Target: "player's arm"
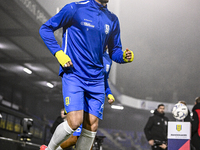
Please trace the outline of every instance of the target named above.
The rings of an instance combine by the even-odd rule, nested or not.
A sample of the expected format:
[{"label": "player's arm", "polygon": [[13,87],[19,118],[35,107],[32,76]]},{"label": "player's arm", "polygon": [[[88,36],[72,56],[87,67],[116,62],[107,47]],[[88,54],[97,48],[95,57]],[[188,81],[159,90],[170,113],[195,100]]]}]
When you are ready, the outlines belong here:
[{"label": "player's arm", "polygon": [[113,29],[109,40],[108,45],[109,52],[111,59],[118,63],[125,63],[132,62],[134,58],[134,55],[132,51],[127,48],[123,53],[122,48],[120,34],[120,27],[119,22],[117,17],[116,20],[114,22]]},{"label": "player's arm", "polygon": [[[111,69],[112,64],[112,60],[110,59],[109,58],[107,62],[106,60],[106,56],[108,55],[106,55],[103,60],[105,60],[104,64],[105,74],[104,73],[105,77],[105,82],[104,80],[105,84],[105,92],[106,96],[108,99],[108,103],[111,104],[115,101],[115,99],[113,95],[109,86],[108,80],[110,71]],[[106,67],[108,64],[109,68]]]},{"label": "player's arm", "polygon": [[106,79],[105,84],[105,92],[106,96],[108,99],[108,103],[111,104],[115,101],[115,99],[112,93],[108,83],[108,79]]},{"label": "player's arm", "polygon": [[58,13],[47,21],[47,22],[42,25],[39,31],[41,37],[46,45],[50,51],[58,60],[58,61],[63,67],[72,66],[72,64],[71,60],[68,55],[65,54],[60,46],[56,40],[54,35],[54,31],[55,31],[60,28],[66,26],[64,27],[70,26],[71,21],[74,13],[75,12],[74,7],[71,7],[72,4],[68,4]]}]

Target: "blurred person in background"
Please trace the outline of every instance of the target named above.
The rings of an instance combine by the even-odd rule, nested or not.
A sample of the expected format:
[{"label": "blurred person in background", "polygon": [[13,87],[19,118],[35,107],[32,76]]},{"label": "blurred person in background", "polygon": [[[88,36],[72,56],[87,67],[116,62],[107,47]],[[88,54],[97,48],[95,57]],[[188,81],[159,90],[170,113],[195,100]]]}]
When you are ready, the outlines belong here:
[{"label": "blurred person in background", "polygon": [[147,139],[150,146],[151,146],[152,150],[167,150],[167,127],[169,119],[166,117],[164,112],[165,108],[164,104],[159,104],[157,108],[156,110],[155,108],[154,115],[150,117],[149,117],[148,121],[145,126],[144,131],[146,138]]},{"label": "blurred person in background", "polygon": [[197,97],[195,100],[195,104],[192,110],[193,114],[192,121],[192,134],[191,141],[192,145],[197,149],[195,150],[200,150],[200,97]]},{"label": "blurred person in background", "polygon": [[52,126],[50,130],[51,133],[53,134],[55,130],[58,125],[66,120],[66,115],[64,110],[62,107],[60,114],[61,115],[57,117]]},{"label": "blurred person in background", "polygon": [[[188,122],[192,123],[192,119],[190,114],[191,114],[190,110],[188,108],[188,115],[184,118],[184,122]],[[191,142],[190,140],[190,150],[196,150]],[[184,101],[182,100],[177,103],[181,103],[187,106],[187,103]]]}]

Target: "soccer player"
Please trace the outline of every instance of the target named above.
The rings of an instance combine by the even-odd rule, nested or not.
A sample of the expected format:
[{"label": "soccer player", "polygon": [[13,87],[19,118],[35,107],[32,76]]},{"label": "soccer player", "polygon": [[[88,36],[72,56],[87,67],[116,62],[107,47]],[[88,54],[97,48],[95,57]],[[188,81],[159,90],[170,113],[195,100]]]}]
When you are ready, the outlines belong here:
[{"label": "soccer player", "polygon": [[[60,65],[60,69],[59,74],[62,78],[62,82],[63,96],[65,109],[67,112],[67,120],[58,126],[55,131],[46,150],[54,150],[64,141],[69,138],[74,131],[83,123],[83,126],[81,134],[77,142],[77,150],[89,150],[91,147],[97,131],[99,119],[102,119],[105,94],[104,84],[103,61],[103,52],[107,44],[108,46],[110,58],[118,63],[125,63],[132,62],[134,57],[134,53],[127,48],[123,53],[121,43],[119,22],[117,17],[107,9],[107,4],[109,0],[86,0],[88,1],[75,2],[68,4],[58,13],[41,26],[40,30],[40,34],[43,40],[53,55],[57,58]],[[62,27],[63,29],[63,42],[61,48],[58,44],[54,35],[54,31]],[[45,148],[40,149],[44,150]]]},{"label": "soccer player", "polygon": [[[110,71],[112,63],[112,61],[109,56],[107,49],[106,47],[106,51],[105,49],[103,56],[104,70],[105,88],[105,92],[106,96],[108,99],[108,103],[111,104],[115,101],[115,99],[113,95],[109,86],[108,81]],[[75,145],[77,141],[79,136],[80,136],[82,129],[82,124],[70,137],[59,146],[56,150],[61,150],[67,148],[68,148]]]}]

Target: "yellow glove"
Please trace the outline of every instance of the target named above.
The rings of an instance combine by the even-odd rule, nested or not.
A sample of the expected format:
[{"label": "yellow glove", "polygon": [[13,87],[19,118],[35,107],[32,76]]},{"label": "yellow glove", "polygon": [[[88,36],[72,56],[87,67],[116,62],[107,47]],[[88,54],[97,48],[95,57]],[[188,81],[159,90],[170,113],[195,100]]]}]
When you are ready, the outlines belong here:
[{"label": "yellow glove", "polygon": [[115,99],[113,95],[111,94],[109,94],[108,97],[109,101],[111,99],[115,101]]},{"label": "yellow glove", "polygon": [[61,50],[57,52],[56,51],[55,56],[60,64],[64,67],[64,66],[67,62],[71,61],[70,57],[67,55]]},{"label": "yellow glove", "polygon": [[109,94],[108,97],[108,102],[111,106],[112,104],[115,100],[114,96],[111,94]]},{"label": "yellow glove", "polygon": [[[134,55],[133,53],[131,50],[127,49],[123,52],[123,59],[125,62],[132,62],[134,58]],[[128,52],[129,51],[131,55],[131,59],[129,58],[130,60],[127,59],[127,55],[126,55],[126,52]],[[130,56],[129,57],[130,57]]]}]

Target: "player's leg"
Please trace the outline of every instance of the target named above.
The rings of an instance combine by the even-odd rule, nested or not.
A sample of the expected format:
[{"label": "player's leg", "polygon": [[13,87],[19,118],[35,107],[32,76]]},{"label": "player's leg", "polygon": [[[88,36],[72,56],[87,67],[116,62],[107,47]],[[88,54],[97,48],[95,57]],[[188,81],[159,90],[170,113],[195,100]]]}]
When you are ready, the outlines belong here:
[{"label": "player's leg", "polygon": [[83,128],[80,136],[77,142],[77,150],[90,150],[94,141],[95,135],[96,137],[96,133],[98,126],[98,121],[99,119],[95,116],[91,114],[87,113],[85,113],[84,117]]},{"label": "player's leg", "polygon": [[79,85],[79,80],[71,74],[64,74],[62,78],[63,94],[64,104],[65,110],[67,113],[67,121],[64,122],[57,127],[51,139],[47,149],[45,150],[54,150],[63,142],[68,139],[75,130],[82,124],[83,120],[83,99],[84,93],[82,89]]},{"label": "player's leg", "polygon": [[72,135],[60,145],[60,149],[61,148],[63,149],[68,148],[75,145],[78,139],[78,136],[74,136]]},{"label": "player's leg", "polygon": [[47,148],[45,149],[48,150],[54,150],[64,141],[70,137],[70,135],[75,131],[69,126],[67,121],[64,122],[57,126],[57,127],[49,143]]},{"label": "player's leg", "polygon": [[95,116],[89,113],[85,112],[84,113],[84,118],[83,127],[84,129],[89,130],[95,132],[96,132],[98,128],[98,124],[99,120],[98,117]]},{"label": "player's leg", "polygon": [[81,86],[82,86],[82,84],[81,82],[75,75],[71,74],[64,74],[62,79],[63,91],[63,96],[65,112],[67,113],[67,121],[70,127],[74,130],[75,130],[81,125],[83,121],[84,97],[84,91]]},{"label": "player's leg", "polygon": [[80,127],[79,125],[79,128],[72,134],[74,135],[72,135],[58,147],[56,150],[63,150],[63,149],[71,147],[75,145],[77,141],[79,136],[80,136],[82,129],[82,123]]},{"label": "player's leg", "polygon": [[98,82],[99,83],[91,82],[88,84],[86,84],[91,86],[84,87],[87,89],[85,95],[84,112],[85,110],[84,115],[83,128],[80,136],[77,142],[76,146],[77,150],[90,150],[90,148],[91,148],[96,135],[96,133],[98,126],[99,118],[102,119],[103,113],[103,109],[105,96],[104,89],[104,82]]}]

